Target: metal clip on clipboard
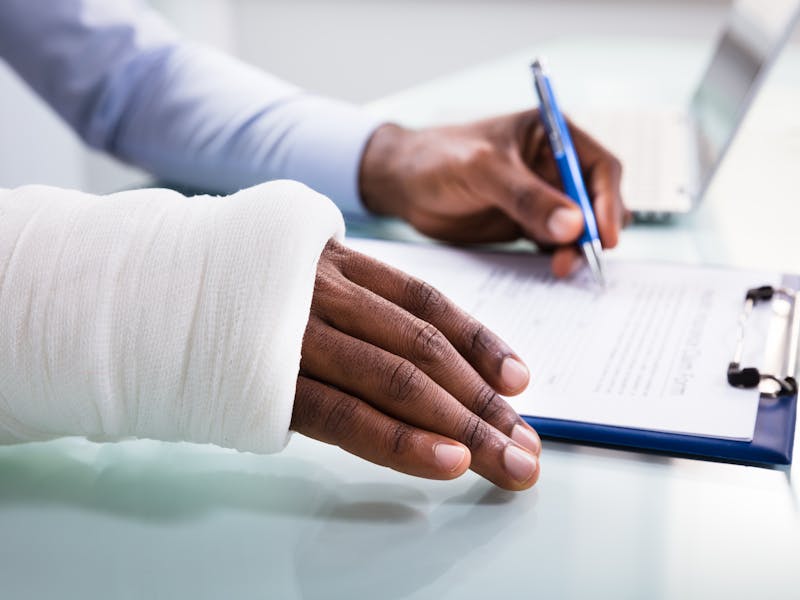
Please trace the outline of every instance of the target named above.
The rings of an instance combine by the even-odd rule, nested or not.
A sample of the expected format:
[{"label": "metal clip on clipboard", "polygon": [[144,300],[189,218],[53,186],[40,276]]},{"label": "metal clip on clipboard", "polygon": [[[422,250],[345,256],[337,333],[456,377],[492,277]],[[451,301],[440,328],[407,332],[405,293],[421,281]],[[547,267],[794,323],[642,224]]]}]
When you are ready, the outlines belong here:
[{"label": "metal clip on clipboard", "polygon": [[[747,290],[744,306],[739,318],[737,341],[733,359],[728,366],[727,379],[730,385],[741,388],[760,388],[763,396],[775,398],[797,394],[798,386],[795,376],[798,353],[798,336],[800,332],[800,311],[797,306],[798,291],[792,289],[767,285]],[[744,341],[747,322],[756,304],[763,302],[771,302],[777,299],[782,299],[788,303],[790,308],[788,316],[787,331],[780,369],[777,373],[761,373],[757,367],[742,367],[741,363],[744,350]],[[773,385],[768,389],[761,384],[769,381]]]}]

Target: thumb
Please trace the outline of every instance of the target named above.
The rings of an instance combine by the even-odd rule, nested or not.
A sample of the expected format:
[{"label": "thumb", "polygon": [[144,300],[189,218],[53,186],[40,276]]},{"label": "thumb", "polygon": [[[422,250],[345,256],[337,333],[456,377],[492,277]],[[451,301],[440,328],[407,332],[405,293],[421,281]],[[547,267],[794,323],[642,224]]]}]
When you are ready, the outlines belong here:
[{"label": "thumb", "polygon": [[554,245],[562,245],[575,242],[580,236],[584,228],[583,216],[577,205],[562,192],[546,183],[524,168],[518,168],[506,172],[502,180],[507,182],[506,190],[495,200],[499,208],[518,224],[528,237],[539,243]]},{"label": "thumb", "polygon": [[583,216],[579,208],[574,204],[570,202],[571,205],[566,207],[560,206],[553,208],[547,216],[546,225],[547,231],[550,236],[550,243],[561,245],[568,244],[576,241],[583,232],[585,225]]}]

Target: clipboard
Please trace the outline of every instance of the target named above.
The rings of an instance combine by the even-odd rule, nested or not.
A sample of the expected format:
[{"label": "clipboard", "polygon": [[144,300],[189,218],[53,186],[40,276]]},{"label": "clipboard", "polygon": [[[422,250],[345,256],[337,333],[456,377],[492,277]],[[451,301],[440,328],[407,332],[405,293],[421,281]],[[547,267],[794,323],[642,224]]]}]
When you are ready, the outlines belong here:
[{"label": "clipboard", "polygon": [[[800,276],[784,276],[781,288],[761,286],[747,290],[743,309],[738,324],[737,346],[732,350],[733,360],[727,365],[720,365],[720,377],[726,376],[730,385],[747,388],[759,387],[760,395],[753,440],[743,441],[669,433],[523,415],[524,420],[534,427],[543,438],[656,451],[680,455],[686,455],[760,465],[785,465],[791,463],[795,430],[798,386],[795,376],[800,336]],[[785,334],[781,340],[779,372],[763,372],[755,367],[743,367],[740,363],[748,318],[758,304],[773,304],[778,298],[789,302],[790,309],[785,318]]]}]

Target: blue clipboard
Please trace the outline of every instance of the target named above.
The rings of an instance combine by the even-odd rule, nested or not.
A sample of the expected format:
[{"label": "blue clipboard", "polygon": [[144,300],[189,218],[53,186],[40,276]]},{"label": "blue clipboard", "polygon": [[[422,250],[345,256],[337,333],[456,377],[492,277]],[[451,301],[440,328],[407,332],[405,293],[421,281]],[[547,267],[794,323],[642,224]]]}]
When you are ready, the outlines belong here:
[{"label": "blue clipboard", "polygon": [[759,405],[753,440],[748,442],[658,432],[554,419],[522,416],[544,438],[617,446],[757,464],[774,465],[791,463],[796,419],[797,395],[777,398],[761,397]]},{"label": "blue clipboard", "polygon": [[[729,365],[728,378],[731,383],[754,376],[748,387],[757,387],[762,379],[788,382],[791,387],[781,386],[783,390],[793,390],[776,397],[764,394],[760,397],[753,438],[747,442],[725,439],[669,433],[524,415],[522,416],[542,437],[556,439],[656,451],[764,465],[782,465],[791,464],[796,421],[797,397],[797,383],[792,375],[797,362],[797,339],[800,314],[798,285],[800,278],[792,274],[783,277],[783,285],[791,286],[793,295],[793,312],[787,333],[790,349],[787,366],[791,374],[782,379],[767,374],[761,375],[755,367],[742,369],[739,363],[744,325],[740,320],[741,333],[733,362]],[[770,300],[779,292],[768,285],[746,291],[744,315],[745,320],[758,300]]]}]

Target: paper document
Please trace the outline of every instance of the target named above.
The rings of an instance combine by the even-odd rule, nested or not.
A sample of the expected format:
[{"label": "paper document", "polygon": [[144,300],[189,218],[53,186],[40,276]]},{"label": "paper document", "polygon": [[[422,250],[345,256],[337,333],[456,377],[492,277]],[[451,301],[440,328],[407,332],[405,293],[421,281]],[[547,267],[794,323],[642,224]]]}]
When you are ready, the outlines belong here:
[{"label": "paper document", "polygon": [[[780,274],[655,263],[607,260],[607,289],[598,288],[586,270],[567,281],[556,281],[550,274],[548,257],[525,254],[477,252],[433,245],[413,245],[375,240],[349,239],[347,245],[428,281],[506,340],[531,368],[532,380],[528,390],[509,400],[520,414],[656,431],[749,441],[753,436],[759,398],[757,390],[738,390],[727,385],[726,370],[735,349],[738,321],[747,287],[780,283]],[[746,357],[746,366],[762,365],[764,342],[753,338]],[[769,310],[752,314],[756,321],[769,317]]]}]

